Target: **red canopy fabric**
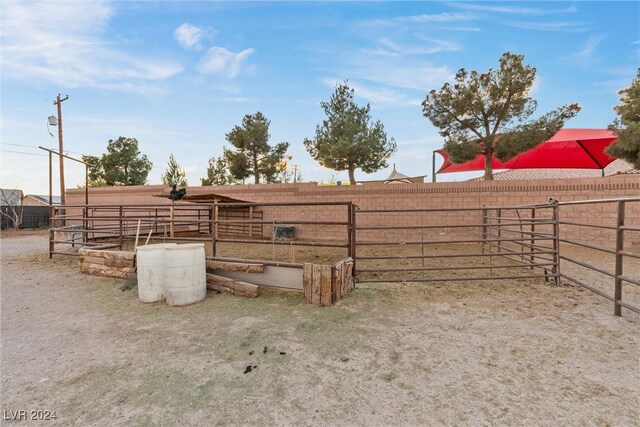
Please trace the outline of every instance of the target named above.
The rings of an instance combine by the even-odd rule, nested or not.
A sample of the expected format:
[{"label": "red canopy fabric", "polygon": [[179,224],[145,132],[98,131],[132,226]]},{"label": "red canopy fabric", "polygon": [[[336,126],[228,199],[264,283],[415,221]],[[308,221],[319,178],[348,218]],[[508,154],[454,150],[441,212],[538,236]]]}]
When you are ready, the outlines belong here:
[{"label": "red canopy fabric", "polygon": [[[562,129],[549,140],[526,152],[522,153],[508,161],[502,162],[493,157],[493,169],[569,168],[576,169],[603,169],[615,159],[607,155],[603,150],[618,138],[609,129]],[[479,155],[473,160],[460,164],[454,164],[449,161],[449,156],[443,149],[435,151],[444,157],[444,162],[437,173],[444,173],[463,172],[484,170],[485,155]]]}]

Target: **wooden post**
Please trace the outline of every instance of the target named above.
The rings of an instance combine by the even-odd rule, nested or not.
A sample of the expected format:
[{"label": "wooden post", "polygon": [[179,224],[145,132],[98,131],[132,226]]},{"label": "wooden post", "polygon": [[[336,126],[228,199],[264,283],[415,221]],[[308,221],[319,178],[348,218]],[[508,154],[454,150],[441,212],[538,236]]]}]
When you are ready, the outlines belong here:
[{"label": "wooden post", "polygon": [[175,237],[174,234],[174,207],[173,204],[170,208],[170,236],[171,238]]},{"label": "wooden post", "polygon": [[322,274],[322,266],[317,264],[313,264],[312,283],[311,290],[312,288],[311,300],[312,298],[312,303],[317,305],[321,303]]},{"label": "wooden post", "polygon": [[348,242],[347,252],[347,256],[352,257],[352,248],[353,244],[352,237],[352,219],[351,212],[353,203],[351,202],[350,201],[347,207],[347,238]]},{"label": "wooden post", "polygon": [[313,264],[309,263],[305,263],[303,266],[303,299],[305,303],[310,304],[312,303],[313,283]]},{"label": "wooden post", "polygon": [[253,218],[253,206],[249,206],[249,238],[252,238],[253,236],[253,222],[252,224]]},{"label": "wooden post", "polygon": [[622,299],[622,281],[621,277],[623,273],[623,256],[621,252],[624,250],[624,235],[625,207],[625,201],[618,201],[618,206],[616,230],[616,243],[615,266],[615,278],[614,285],[615,283],[614,296],[614,315],[621,316],[621,306],[619,303]]},{"label": "wooden post", "polygon": [[49,210],[49,216],[50,220],[49,231],[49,259],[51,259],[53,254],[54,248],[55,232],[53,227],[54,215],[54,208],[50,203]]}]

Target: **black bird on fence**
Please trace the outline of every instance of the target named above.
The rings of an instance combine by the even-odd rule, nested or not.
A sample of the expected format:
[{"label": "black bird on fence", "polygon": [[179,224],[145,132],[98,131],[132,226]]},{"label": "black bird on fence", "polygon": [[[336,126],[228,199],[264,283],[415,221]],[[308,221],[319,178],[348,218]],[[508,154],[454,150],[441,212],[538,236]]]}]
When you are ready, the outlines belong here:
[{"label": "black bird on fence", "polygon": [[183,198],[186,194],[186,188],[182,188],[178,190],[176,190],[176,184],[173,184],[171,192],[170,190],[169,198],[174,202]]}]

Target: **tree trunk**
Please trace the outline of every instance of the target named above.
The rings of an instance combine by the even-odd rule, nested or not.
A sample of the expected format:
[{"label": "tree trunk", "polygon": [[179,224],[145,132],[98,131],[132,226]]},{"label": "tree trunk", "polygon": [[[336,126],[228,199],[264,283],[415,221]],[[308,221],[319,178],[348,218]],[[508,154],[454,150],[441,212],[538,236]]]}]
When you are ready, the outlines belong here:
[{"label": "tree trunk", "polygon": [[492,166],[493,154],[493,147],[489,144],[485,144],[485,168],[484,179],[487,180],[493,180],[493,170]]},{"label": "tree trunk", "polygon": [[355,174],[355,169],[354,167],[350,167],[349,170],[349,176],[350,184],[352,185],[356,185]]}]

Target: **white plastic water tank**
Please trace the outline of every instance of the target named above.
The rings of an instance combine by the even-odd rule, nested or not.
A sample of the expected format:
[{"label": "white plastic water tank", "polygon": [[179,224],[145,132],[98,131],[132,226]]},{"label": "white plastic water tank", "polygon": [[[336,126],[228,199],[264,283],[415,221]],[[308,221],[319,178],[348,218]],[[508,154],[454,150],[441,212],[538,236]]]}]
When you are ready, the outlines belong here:
[{"label": "white plastic water tank", "polygon": [[136,247],[136,261],[139,299],[143,302],[155,302],[164,300],[164,270],[165,248],[172,246],[178,246],[174,243],[166,243],[162,244],[155,244]]},{"label": "white plastic water tank", "polygon": [[206,297],[206,272],[204,243],[197,243],[195,244],[182,244],[165,248],[164,271],[164,294],[168,305],[186,305],[201,301]]}]

